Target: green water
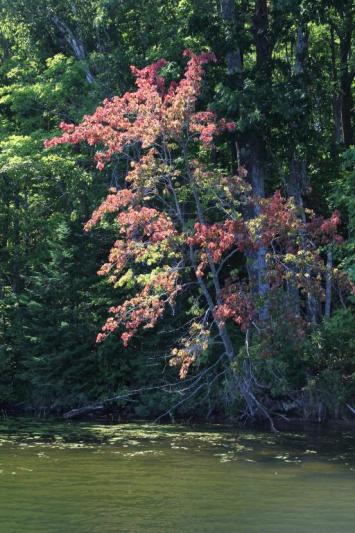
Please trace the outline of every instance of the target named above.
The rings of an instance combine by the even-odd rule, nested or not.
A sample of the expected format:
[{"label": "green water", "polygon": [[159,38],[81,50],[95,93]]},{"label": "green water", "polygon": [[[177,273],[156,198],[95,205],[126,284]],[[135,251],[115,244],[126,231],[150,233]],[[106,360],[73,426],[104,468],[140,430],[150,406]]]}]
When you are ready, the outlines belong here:
[{"label": "green water", "polygon": [[78,533],[164,532],[347,533],[355,533],[355,435],[350,432],[281,433],[277,435],[247,430],[229,430],[218,427],[202,428],[188,428],[179,426],[67,424],[47,424],[23,420],[0,422],[0,533]]}]

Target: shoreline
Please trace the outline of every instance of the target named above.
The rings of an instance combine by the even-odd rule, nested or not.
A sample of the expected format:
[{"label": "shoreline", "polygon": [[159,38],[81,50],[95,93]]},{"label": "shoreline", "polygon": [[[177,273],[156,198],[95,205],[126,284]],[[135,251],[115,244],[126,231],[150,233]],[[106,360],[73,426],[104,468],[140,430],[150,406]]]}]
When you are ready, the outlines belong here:
[{"label": "shoreline", "polygon": [[[271,432],[270,426],[267,421],[249,421],[243,424],[240,420],[228,418],[217,418],[208,420],[199,418],[178,418],[158,422],[153,419],[143,418],[127,418],[114,420],[107,416],[89,416],[77,417],[68,419],[61,415],[50,413],[44,415],[40,413],[34,414],[27,411],[8,412],[0,408],[0,425],[8,421],[23,420],[46,424],[49,423],[63,423],[75,425],[80,425],[81,423],[100,424],[107,426],[126,425],[134,424],[139,425],[172,426],[176,425],[180,426],[193,427],[199,426],[204,427],[212,427],[228,429],[247,429]],[[328,419],[322,420],[310,419],[299,417],[289,418],[288,420],[275,418],[273,421],[277,431],[282,432],[303,430],[301,431],[310,432],[326,430],[348,430],[355,431],[355,420],[337,419]]]}]

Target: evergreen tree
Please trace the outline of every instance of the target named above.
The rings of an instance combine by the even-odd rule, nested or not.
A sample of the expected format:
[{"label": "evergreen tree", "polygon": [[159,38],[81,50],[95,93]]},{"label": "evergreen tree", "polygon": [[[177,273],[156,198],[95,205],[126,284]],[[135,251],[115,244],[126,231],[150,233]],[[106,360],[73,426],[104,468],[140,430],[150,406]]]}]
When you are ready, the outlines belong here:
[{"label": "evergreen tree", "polygon": [[69,407],[86,400],[99,394],[99,361],[95,343],[97,317],[93,300],[95,293],[95,263],[89,254],[90,247],[83,237],[78,223],[70,223],[62,217],[56,224],[45,243],[48,259],[39,269],[30,276],[28,288],[22,299],[22,311],[24,322],[24,338],[27,346],[26,355],[27,378],[31,384],[31,404],[37,407],[56,408]]}]

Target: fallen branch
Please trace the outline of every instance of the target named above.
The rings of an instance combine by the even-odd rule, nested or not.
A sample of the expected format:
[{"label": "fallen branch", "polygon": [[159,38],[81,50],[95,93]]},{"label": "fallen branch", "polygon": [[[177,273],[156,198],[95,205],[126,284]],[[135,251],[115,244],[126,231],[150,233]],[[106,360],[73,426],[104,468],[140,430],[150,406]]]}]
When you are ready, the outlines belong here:
[{"label": "fallen branch", "polygon": [[64,412],[63,418],[66,419],[70,419],[94,412],[104,411],[106,408],[104,404],[97,404],[99,405],[94,405],[73,409],[65,413]]},{"label": "fallen branch", "polygon": [[351,412],[355,415],[355,408],[354,408],[348,404],[346,404],[346,405]]}]

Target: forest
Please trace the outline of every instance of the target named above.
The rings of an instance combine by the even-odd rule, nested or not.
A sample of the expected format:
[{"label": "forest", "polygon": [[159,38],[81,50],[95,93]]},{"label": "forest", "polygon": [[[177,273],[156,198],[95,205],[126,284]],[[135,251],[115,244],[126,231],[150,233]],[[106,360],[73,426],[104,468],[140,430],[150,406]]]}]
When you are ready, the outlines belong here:
[{"label": "forest", "polygon": [[355,346],[354,329],[355,261],[354,32],[353,0],[27,0],[0,0],[0,413],[67,416],[103,411],[120,420],[188,420],[231,421],[301,419],[321,421],[332,419],[355,419]]}]

